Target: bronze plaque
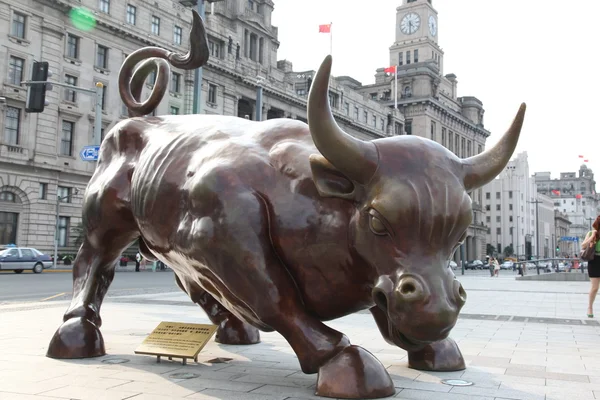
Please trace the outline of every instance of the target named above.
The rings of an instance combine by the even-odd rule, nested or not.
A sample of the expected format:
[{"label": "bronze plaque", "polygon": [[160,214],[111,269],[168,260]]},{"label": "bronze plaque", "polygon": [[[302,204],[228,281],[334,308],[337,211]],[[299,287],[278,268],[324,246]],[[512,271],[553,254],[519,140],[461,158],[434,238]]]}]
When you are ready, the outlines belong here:
[{"label": "bronze plaque", "polygon": [[190,358],[195,358],[217,330],[217,325],[170,322],[161,322],[142,343],[134,352],[137,354],[144,354],[160,356]]}]

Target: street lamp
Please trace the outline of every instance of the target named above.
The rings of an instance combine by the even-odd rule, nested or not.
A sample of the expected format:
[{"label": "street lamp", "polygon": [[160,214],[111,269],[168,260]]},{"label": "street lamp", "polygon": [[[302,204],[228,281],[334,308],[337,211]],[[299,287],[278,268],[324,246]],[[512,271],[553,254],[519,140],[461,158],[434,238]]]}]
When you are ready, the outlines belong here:
[{"label": "street lamp", "polygon": [[258,121],[262,121],[262,101],[263,87],[262,85],[265,79],[261,76],[257,76],[257,82],[256,103],[256,120]]},{"label": "street lamp", "polygon": [[528,201],[528,203],[537,205],[536,206],[536,226],[535,230],[536,234],[536,264],[538,276],[540,274],[539,267],[539,219],[538,204],[542,202],[536,199],[535,201]]},{"label": "street lamp", "polygon": [[62,197],[57,194],[56,209],[56,221],[55,230],[54,247],[53,268],[56,269],[57,267],[57,254],[59,235],[59,231],[60,215],[59,217],[60,203],[61,201],[69,198],[78,194],[79,194],[79,189],[75,188],[72,193],[66,196],[62,196]]}]

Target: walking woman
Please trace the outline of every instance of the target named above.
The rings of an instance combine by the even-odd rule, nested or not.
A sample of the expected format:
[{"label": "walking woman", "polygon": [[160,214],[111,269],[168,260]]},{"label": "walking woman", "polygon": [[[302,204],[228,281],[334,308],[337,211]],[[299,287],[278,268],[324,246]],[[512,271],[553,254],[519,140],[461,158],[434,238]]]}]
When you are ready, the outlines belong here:
[{"label": "walking woman", "polygon": [[599,288],[600,280],[600,214],[594,222],[592,226],[593,230],[587,233],[586,237],[582,245],[582,250],[588,247],[595,246],[595,255],[593,259],[588,262],[588,274],[590,278],[591,286],[589,294],[589,303],[587,313],[588,318],[593,318],[593,304]]}]

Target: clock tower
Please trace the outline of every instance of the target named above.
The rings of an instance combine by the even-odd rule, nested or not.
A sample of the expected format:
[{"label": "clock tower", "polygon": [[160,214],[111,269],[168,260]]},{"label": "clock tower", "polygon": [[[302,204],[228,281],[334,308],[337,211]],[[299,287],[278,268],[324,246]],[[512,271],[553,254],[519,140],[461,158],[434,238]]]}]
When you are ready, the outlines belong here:
[{"label": "clock tower", "polygon": [[442,74],[443,64],[443,52],[438,45],[438,25],[437,12],[432,5],[432,0],[403,0],[403,4],[397,8],[396,25],[396,38],[394,43],[390,48],[390,65],[396,65],[400,66],[427,61],[434,61],[438,66],[440,75]]}]

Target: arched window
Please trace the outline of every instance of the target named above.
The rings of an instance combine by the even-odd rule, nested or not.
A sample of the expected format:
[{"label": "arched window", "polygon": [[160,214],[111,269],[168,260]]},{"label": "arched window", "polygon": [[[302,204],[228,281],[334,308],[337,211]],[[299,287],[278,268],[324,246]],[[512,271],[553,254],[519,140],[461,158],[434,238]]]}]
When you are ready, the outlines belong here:
[{"label": "arched window", "polygon": [[0,201],[11,202],[16,202],[16,197],[14,193],[5,191],[4,192],[0,192]]}]

